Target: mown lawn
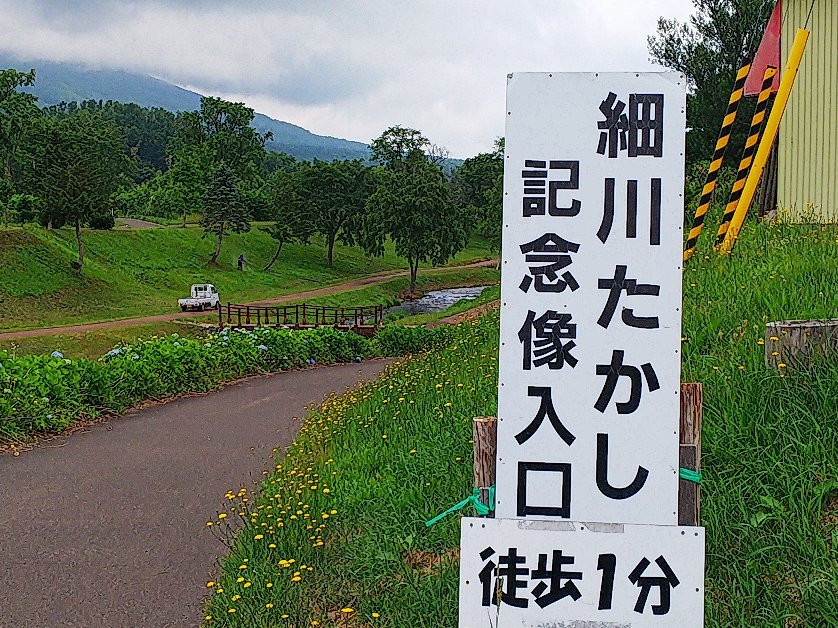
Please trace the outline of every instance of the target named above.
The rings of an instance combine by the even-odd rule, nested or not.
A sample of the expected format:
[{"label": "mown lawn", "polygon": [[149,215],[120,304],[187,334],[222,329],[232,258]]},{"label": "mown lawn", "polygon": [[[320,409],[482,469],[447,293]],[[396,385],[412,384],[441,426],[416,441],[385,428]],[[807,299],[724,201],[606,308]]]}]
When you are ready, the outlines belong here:
[{"label": "mown lawn", "polygon": [[[81,278],[74,273],[71,266],[76,254],[74,233],[69,228],[50,231],[36,227],[0,229],[0,330],[4,331],[133,317],[176,311],[178,298],[186,296],[192,283],[212,282],[217,286],[223,301],[242,302],[273,297],[335,284],[377,273],[406,269],[406,262],[396,256],[390,244],[381,258],[369,258],[357,247],[336,246],[334,267],[326,267],[325,247],[318,238],[309,245],[287,245],[271,271],[262,270],[274,252],[275,242],[256,225],[250,233],[230,236],[225,240],[218,266],[210,267],[207,263],[214,244],[197,227],[85,232],[86,262]],[[477,239],[453,259],[451,264],[461,264],[492,257],[492,253],[481,239]],[[236,258],[243,253],[247,261],[244,273],[236,271]]]},{"label": "mown lawn", "polygon": [[[401,361],[381,380],[329,401],[304,421],[300,435],[254,498],[251,487],[235,487],[226,497],[227,508],[211,516],[207,533],[223,534],[232,544],[216,582],[208,583],[206,621],[209,626],[293,626],[318,625],[456,626],[458,517],[426,529],[423,522],[468,495],[471,488],[471,417],[496,413],[497,314],[461,326],[457,340],[445,349]],[[748,225],[734,255],[723,259],[696,257],[685,272],[683,380],[705,383],[703,447],[702,523],[707,529],[707,579],[706,622],[708,626],[838,626],[838,477],[838,361],[818,362],[807,372],[779,374],[763,366],[763,323],[777,319],[835,317],[838,310],[838,228],[824,227]],[[243,522],[244,526],[234,537],[229,521]]]}]

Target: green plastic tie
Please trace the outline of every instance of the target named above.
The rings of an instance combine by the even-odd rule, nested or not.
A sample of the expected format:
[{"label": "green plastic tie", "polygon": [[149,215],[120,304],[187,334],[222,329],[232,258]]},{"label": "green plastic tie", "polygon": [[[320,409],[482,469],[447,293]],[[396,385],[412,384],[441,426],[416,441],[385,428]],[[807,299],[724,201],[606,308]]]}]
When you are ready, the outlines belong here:
[{"label": "green plastic tie", "polygon": [[426,527],[430,527],[448,515],[464,508],[469,505],[473,506],[478,516],[483,516],[487,515],[494,510],[495,494],[495,485],[489,488],[489,505],[482,503],[479,498],[480,494],[480,489],[474,489],[470,496],[425,523]]},{"label": "green plastic tie", "polygon": [[696,483],[701,483],[702,477],[701,473],[693,470],[681,467],[679,470],[679,474],[680,478]]}]

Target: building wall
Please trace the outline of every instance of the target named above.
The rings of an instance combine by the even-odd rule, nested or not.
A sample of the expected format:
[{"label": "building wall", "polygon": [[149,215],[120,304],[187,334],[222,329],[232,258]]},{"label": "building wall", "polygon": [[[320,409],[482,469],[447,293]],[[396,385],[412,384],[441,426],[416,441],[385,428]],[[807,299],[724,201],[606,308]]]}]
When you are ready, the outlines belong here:
[{"label": "building wall", "polygon": [[[811,33],[788,105],[780,126],[778,150],[778,204],[781,218],[796,222],[814,220],[818,222],[838,222],[838,0],[814,0],[808,27]],[[782,0],[784,17],[781,39],[782,64],[785,64],[797,29],[804,27],[812,0]]]}]

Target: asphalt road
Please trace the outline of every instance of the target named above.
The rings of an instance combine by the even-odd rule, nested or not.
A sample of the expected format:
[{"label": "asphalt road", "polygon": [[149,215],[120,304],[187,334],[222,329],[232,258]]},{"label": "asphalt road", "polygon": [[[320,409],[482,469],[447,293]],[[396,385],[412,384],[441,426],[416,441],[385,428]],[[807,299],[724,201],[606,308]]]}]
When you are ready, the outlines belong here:
[{"label": "asphalt road", "polygon": [[207,581],[215,578],[216,559],[226,551],[204,524],[224,503],[224,492],[251,486],[271,464],[272,448],[291,443],[307,405],[319,401],[331,391],[341,391],[360,380],[374,379],[389,361],[375,360],[357,364],[324,367],[249,379],[208,395],[182,399],[145,409],[48,443],[19,455],[0,454],[0,626],[35,628],[40,626],[129,627],[190,626],[200,623]]}]

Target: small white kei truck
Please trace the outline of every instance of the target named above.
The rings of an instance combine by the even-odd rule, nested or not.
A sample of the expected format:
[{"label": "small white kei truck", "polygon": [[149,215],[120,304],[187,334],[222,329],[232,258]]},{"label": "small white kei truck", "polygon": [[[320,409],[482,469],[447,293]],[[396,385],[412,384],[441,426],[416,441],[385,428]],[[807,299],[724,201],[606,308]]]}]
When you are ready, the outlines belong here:
[{"label": "small white kei truck", "polygon": [[219,297],[218,292],[214,285],[210,284],[195,284],[191,286],[190,298],[183,298],[178,300],[178,304],[183,312],[191,309],[195,309],[201,311],[208,309],[215,309],[219,307]]}]

